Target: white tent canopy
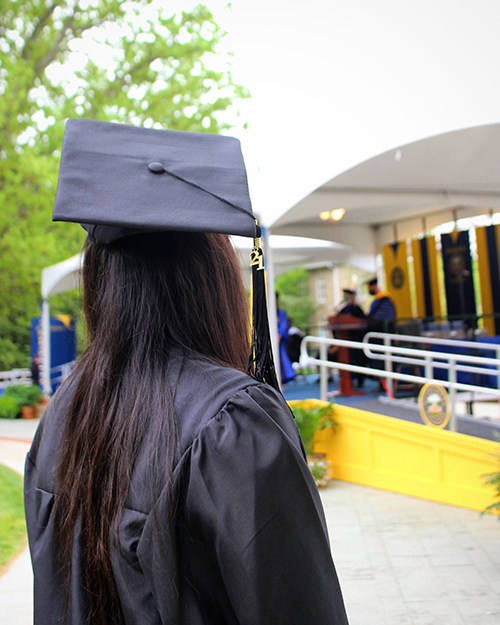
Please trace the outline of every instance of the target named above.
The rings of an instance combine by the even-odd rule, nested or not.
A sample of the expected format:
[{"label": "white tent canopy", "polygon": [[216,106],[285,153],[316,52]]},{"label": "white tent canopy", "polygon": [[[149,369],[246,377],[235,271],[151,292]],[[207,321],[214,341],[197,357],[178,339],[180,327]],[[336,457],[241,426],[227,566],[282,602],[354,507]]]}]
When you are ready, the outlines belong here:
[{"label": "white tent canopy", "polygon": [[[359,269],[373,270],[371,258],[367,266],[365,257],[358,254],[351,247],[334,242],[304,237],[270,235],[267,241],[267,247],[271,247],[272,251],[274,273],[275,277],[291,269],[316,263],[322,263],[336,265],[348,263]],[[253,240],[242,237],[233,237],[234,243],[242,255],[241,263],[244,270],[248,267],[248,254],[253,246]]]},{"label": "white tent canopy", "polygon": [[[374,258],[384,244],[411,237],[445,222],[500,210],[500,123],[453,131],[425,139],[396,148],[370,159],[335,177],[298,202],[271,225],[270,230],[273,234],[304,236],[327,240],[348,246],[351,254],[365,259]],[[320,213],[344,207],[346,213],[340,222],[321,221]]]},{"label": "white tent canopy", "polygon": [[79,287],[79,278],[82,265],[82,255],[78,254],[55,265],[43,269],[41,283],[42,298],[45,299],[52,295],[67,291]]}]

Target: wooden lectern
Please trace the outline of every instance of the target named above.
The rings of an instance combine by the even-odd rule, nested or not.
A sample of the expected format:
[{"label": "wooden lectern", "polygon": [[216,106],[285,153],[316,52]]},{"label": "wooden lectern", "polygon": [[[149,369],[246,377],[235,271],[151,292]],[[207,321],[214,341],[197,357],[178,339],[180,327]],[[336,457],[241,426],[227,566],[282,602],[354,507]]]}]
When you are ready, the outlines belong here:
[{"label": "wooden lectern", "polygon": [[[329,317],[328,321],[330,329],[339,338],[343,340],[349,340],[349,332],[355,330],[364,330],[368,327],[366,319],[362,319],[348,314],[340,314]],[[339,391],[336,395],[343,395],[347,396],[356,395],[365,395],[363,391],[354,390],[352,386],[352,380],[350,371],[339,369]],[[349,348],[345,346],[339,346],[338,361],[346,364],[350,364],[349,355]]]}]

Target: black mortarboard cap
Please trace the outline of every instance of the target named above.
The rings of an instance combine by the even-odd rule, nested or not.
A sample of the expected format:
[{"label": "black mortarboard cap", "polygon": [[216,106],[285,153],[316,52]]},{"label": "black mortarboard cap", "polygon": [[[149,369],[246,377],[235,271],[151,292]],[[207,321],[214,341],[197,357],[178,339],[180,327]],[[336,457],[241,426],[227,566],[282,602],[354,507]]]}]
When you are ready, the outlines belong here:
[{"label": "black mortarboard cap", "polygon": [[373,286],[379,283],[377,277],[374,277],[366,281],[366,284],[369,286]]},{"label": "black mortarboard cap", "polygon": [[147,231],[167,230],[213,232],[256,237],[256,225],[250,202],[246,172],[239,141],[235,138],[211,134],[160,130],[82,119],[67,121],[64,138],[58,186],[53,219],[81,223],[95,242],[108,243],[127,235]]},{"label": "black mortarboard cap", "polygon": [[355,291],[348,288],[344,288],[342,289],[343,293],[345,293],[349,295],[355,295],[356,293]]},{"label": "black mortarboard cap", "polygon": [[248,370],[253,377],[279,388],[274,367],[268,322],[262,252],[259,241],[260,231],[252,211],[245,168],[239,141],[231,137],[211,134],[152,129],[84,119],[73,119],[66,122],[53,220],[81,223],[94,243],[106,245],[126,236],[159,231],[185,231],[230,234],[253,237],[255,245],[251,255],[253,293],[252,312],[253,321],[252,350]]}]

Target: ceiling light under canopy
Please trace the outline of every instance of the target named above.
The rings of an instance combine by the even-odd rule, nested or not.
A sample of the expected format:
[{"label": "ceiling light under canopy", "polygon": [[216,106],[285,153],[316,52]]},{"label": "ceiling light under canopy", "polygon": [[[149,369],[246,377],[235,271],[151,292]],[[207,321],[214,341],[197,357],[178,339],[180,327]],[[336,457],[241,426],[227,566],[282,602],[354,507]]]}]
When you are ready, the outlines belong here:
[{"label": "ceiling light under canopy", "polygon": [[345,213],[346,212],[344,208],[339,208],[331,211],[324,211],[319,214],[320,219],[327,221],[327,220],[338,221],[342,219]]},{"label": "ceiling light under canopy", "polygon": [[337,221],[341,220],[346,212],[344,208],[339,208],[331,211],[331,216],[332,220]]}]

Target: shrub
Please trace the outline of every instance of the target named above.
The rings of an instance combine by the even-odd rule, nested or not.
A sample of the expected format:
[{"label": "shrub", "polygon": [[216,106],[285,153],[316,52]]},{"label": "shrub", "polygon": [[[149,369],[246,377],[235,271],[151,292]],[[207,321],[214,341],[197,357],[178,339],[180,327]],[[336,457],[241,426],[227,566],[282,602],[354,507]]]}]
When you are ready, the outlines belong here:
[{"label": "shrub", "polygon": [[7,387],[2,397],[6,397],[14,399],[17,402],[18,410],[16,414],[20,412],[23,406],[33,406],[40,402],[43,396],[42,392],[38,385],[32,385],[28,386],[19,384],[21,385],[16,385]]},{"label": "shrub", "polygon": [[0,397],[0,418],[14,418],[18,415],[20,411],[20,407],[18,402],[15,398],[5,394]]}]

